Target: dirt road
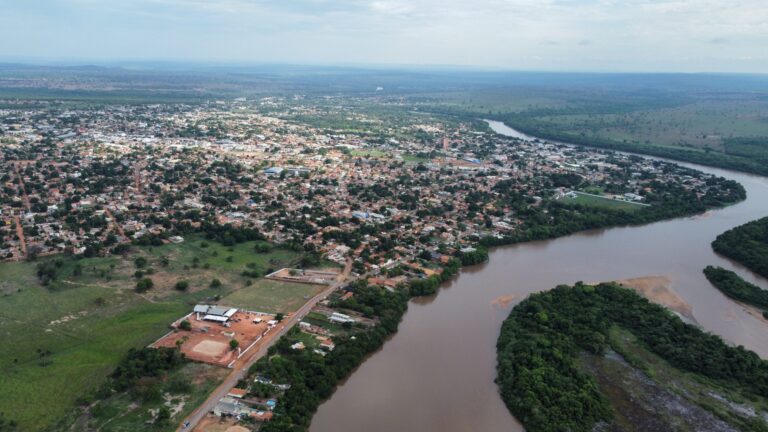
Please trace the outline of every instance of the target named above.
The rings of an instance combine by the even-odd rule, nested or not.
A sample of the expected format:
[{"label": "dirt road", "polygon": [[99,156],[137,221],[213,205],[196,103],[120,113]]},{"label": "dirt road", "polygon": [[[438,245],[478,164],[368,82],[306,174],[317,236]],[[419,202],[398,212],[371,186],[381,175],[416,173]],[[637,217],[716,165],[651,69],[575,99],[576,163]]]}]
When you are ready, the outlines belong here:
[{"label": "dirt road", "polygon": [[26,241],[22,225],[20,219],[19,215],[14,215],[14,219],[16,230],[17,236],[19,240],[20,244],[20,250],[23,258],[27,256],[27,250]]},{"label": "dirt road", "polygon": [[227,377],[222,384],[213,391],[206,401],[181,422],[176,431],[191,431],[202,420],[205,415],[212,411],[220,399],[226,396],[233,387],[242,379],[246,377],[249,368],[257,361],[267,353],[268,349],[272,346],[294,326],[299,322],[324,298],[347,283],[348,277],[351,272],[352,260],[348,260],[343,272],[339,275],[337,282],[311,299],[288,318],[286,323],[279,332],[275,334],[257,350],[249,355],[242,358],[235,363],[233,370]]}]

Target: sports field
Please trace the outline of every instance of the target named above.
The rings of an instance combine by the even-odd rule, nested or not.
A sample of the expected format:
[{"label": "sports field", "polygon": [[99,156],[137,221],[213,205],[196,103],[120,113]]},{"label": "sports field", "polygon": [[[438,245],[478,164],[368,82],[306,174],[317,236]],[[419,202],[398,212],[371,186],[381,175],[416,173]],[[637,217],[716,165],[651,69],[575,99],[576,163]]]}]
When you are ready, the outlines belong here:
[{"label": "sports field", "polygon": [[560,199],[560,202],[568,204],[577,204],[596,207],[615,209],[627,211],[636,211],[648,206],[643,204],[613,199],[574,191],[577,196],[572,198],[567,196]]}]

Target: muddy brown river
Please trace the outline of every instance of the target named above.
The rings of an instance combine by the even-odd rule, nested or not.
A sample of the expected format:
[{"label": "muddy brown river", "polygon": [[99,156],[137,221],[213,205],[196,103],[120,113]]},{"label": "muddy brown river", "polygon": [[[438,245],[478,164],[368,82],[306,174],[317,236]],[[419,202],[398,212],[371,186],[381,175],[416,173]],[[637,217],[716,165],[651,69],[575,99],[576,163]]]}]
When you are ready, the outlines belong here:
[{"label": "muddy brown river", "polygon": [[[696,321],[705,329],[768,358],[768,323],[727,298],[708,283],[701,271],[707,265],[718,265],[735,271],[748,280],[768,290],[768,282],[737,264],[717,255],[711,250],[710,243],[721,232],[751,220],[768,215],[768,178],[689,164],[681,164],[739,181],[747,189],[748,199],[736,205],[693,217],[676,219],[642,226],[595,230],[553,240],[529,243],[493,249],[488,263],[465,270],[454,280],[445,284],[435,297],[412,300],[397,333],[358,368],[319,409],[311,424],[310,432],[412,432],[522,431],[522,427],[504,406],[494,382],[496,357],[495,344],[502,323],[511,308],[529,294],[578,281],[593,282],[665,275],[672,288],[689,306]],[[519,136],[517,132],[498,122],[489,122],[497,133]]]}]

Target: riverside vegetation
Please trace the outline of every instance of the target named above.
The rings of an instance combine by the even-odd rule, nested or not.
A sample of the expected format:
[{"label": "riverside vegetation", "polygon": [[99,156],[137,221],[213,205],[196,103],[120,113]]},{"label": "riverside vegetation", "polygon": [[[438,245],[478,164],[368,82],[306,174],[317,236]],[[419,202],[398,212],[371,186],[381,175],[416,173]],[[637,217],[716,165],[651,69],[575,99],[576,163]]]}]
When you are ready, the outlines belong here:
[{"label": "riverside vegetation", "polygon": [[[768,394],[768,363],[756,354],[741,347],[730,347],[719,338],[683,321],[665,308],[651,303],[634,292],[609,282],[594,286],[578,283],[573,287],[559,286],[550,291],[532,295],[514,308],[504,323],[497,343],[498,367],[498,382],[503,400],[528,431],[592,431],[597,424],[599,430],[655,430],[692,427],[710,430],[768,430],[762,418],[765,413]],[[684,407],[677,411],[669,410],[668,406]]]},{"label": "riverside vegetation", "polygon": [[323,401],[330,397],[338,383],[349,375],[369,355],[381,347],[389,336],[396,332],[400,321],[412,297],[434,295],[440,283],[454,276],[462,265],[458,259],[453,259],[444,268],[442,273],[426,279],[418,280],[392,291],[380,287],[370,286],[363,282],[355,283],[349,288],[355,293],[354,298],[340,302],[338,306],[363,313],[367,317],[377,319],[379,323],[371,328],[342,337],[333,338],[336,348],[325,356],[306,350],[291,350],[289,339],[284,337],[270,349],[268,354],[251,367],[248,375],[267,377],[275,382],[290,383],[290,387],[281,398],[273,420],[263,425],[260,430],[266,432],[307,431],[312,416]]},{"label": "riverside vegetation", "polygon": [[712,284],[727,296],[759,308],[763,310],[763,315],[768,319],[768,291],[764,290],[759,287],[744,280],[734,272],[719,267],[707,266],[704,270],[704,274]]},{"label": "riverside vegetation", "polygon": [[748,268],[764,277],[768,278],[768,217],[750,222],[727,231],[717,237],[712,244],[713,249],[718,253],[734,260],[742,264]]}]

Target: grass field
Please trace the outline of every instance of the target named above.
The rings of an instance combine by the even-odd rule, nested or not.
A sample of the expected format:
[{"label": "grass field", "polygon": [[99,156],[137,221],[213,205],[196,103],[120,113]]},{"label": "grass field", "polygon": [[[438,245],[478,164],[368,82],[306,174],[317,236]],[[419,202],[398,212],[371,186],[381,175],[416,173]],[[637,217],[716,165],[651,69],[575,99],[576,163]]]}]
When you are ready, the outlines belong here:
[{"label": "grass field", "polygon": [[[0,263],[0,327],[4,348],[0,353],[0,411],[21,424],[21,430],[43,430],[72,411],[78,398],[95,391],[129,349],[147,345],[168,331],[168,324],[188,312],[195,303],[225,297],[228,304],[259,310],[289,311],[297,308],[319,287],[310,285],[294,285],[243,276],[241,271],[257,269],[262,275],[271,267],[278,268],[297,261],[301,255],[292,251],[273,249],[267,253],[254,252],[255,241],[229,247],[209,241],[204,248],[202,238],[190,237],[185,243],[136,248],[125,257],[76,259],[61,257],[48,258],[60,261],[57,280],[49,287],[42,287],[36,277],[36,263]],[[136,267],[134,259],[144,257],[148,263],[142,270],[153,269],[152,278],[156,286],[143,295],[134,293]],[[190,281],[190,288],[185,292],[175,291],[173,284],[181,279]],[[221,288],[208,288],[213,277],[222,280]],[[252,285],[242,291],[250,279]]]},{"label": "grass field", "polygon": [[96,389],[129,348],[144,346],[165,332],[170,321],[189,309],[182,298],[172,302],[150,303],[133,294],[95,286],[84,286],[53,292],[32,284],[19,293],[4,297],[0,303],[0,331],[5,348],[0,356],[0,410],[19,422],[23,430],[40,430],[69,411],[78,398]]},{"label": "grass field", "polygon": [[374,149],[355,149],[350,152],[351,155],[355,157],[379,158],[390,158],[391,156],[390,154],[380,150]]},{"label": "grass field", "polygon": [[646,205],[607,198],[597,196],[574,191],[578,195],[574,198],[566,197],[561,198],[560,201],[567,204],[579,204],[581,205],[615,209],[627,211],[636,211],[646,207]]},{"label": "grass field", "polygon": [[257,279],[251,286],[240,289],[222,298],[220,304],[236,306],[252,310],[267,312],[294,312],[310,298],[323,290],[326,286],[283,282],[264,279]]}]

